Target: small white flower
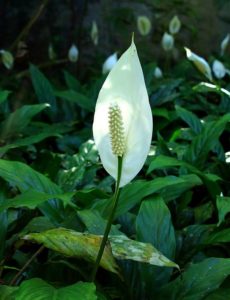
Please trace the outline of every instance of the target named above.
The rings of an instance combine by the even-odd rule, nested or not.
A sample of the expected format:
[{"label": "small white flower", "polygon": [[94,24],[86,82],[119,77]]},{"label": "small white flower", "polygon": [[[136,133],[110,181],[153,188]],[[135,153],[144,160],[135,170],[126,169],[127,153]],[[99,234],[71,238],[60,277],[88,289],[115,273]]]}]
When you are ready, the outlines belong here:
[{"label": "small white flower", "polygon": [[169,32],[174,35],[175,33],[176,35],[179,31],[181,27],[181,23],[177,15],[175,15],[171,20],[169,24]]},{"label": "small white flower", "polygon": [[162,46],[165,51],[171,51],[173,49],[174,45],[174,37],[170,34],[166,32],[165,32],[162,38]]},{"label": "small white flower", "polygon": [[92,23],[91,34],[91,38],[95,46],[98,45],[98,29],[97,24],[94,20]]},{"label": "small white flower", "polygon": [[194,53],[189,49],[187,48],[185,48],[186,53],[187,57],[190,61],[192,61],[199,71],[211,81],[213,80],[211,72],[211,69],[207,61],[203,58],[199,56]]},{"label": "small white flower", "polygon": [[68,55],[69,61],[74,63],[75,62],[78,60],[79,53],[78,49],[75,44],[72,44],[72,45],[69,50],[68,53]]},{"label": "small white flower", "polygon": [[223,63],[218,60],[216,60],[213,62],[212,69],[214,74],[217,79],[219,79],[223,78],[226,74],[226,70],[223,64]]},{"label": "small white flower", "polygon": [[154,77],[158,79],[162,78],[163,76],[162,70],[158,67],[156,67],[154,71]]},{"label": "small white flower", "polygon": [[152,135],[152,115],[142,70],[134,42],[131,45],[128,49],[120,58],[112,70],[107,77],[100,91],[96,105],[93,126],[93,134],[96,146],[98,150],[103,165],[107,172],[116,180],[118,171],[118,156],[122,156],[123,160],[121,176],[120,188],[128,183],[135,177],[142,167],[148,154],[150,147]]},{"label": "small white flower", "polygon": [[103,64],[102,69],[102,73],[105,74],[109,73],[115,65],[116,64],[118,60],[117,55],[117,53],[113,53],[115,54],[110,55],[105,61]]},{"label": "small white flower", "polygon": [[14,64],[14,58],[12,54],[10,53],[12,52],[7,51],[2,49],[1,51],[0,49],[0,53],[2,57],[2,62],[4,66],[8,69],[12,69]]},{"label": "small white flower", "polygon": [[151,22],[149,18],[145,16],[138,16],[137,21],[137,26],[139,33],[143,36],[145,36],[149,34],[151,30],[152,24],[151,26]]},{"label": "small white flower", "polygon": [[54,60],[56,58],[56,54],[53,47],[52,43],[50,43],[48,47],[48,55],[50,60]]},{"label": "small white flower", "polygon": [[221,43],[221,47],[220,45],[221,51],[221,55],[225,55],[224,54],[229,44],[230,38],[230,34],[228,33]]}]

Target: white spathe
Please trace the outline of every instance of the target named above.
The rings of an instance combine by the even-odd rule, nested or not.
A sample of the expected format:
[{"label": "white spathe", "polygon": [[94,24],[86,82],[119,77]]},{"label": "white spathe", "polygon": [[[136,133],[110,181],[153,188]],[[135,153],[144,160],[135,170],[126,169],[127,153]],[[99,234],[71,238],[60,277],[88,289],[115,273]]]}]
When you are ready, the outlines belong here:
[{"label": "white spathe", "polygon": [[153,125],[151,109],[142,70],[134,41],[128,49],[120,58],[117,63],[107,77],[100,91],[96,105],[93,126],[93,134],[96,146],[98,150],[103,165],[107,172],[116,180],[118,169],[117,157],[112,152],[109,128],[109,121],[108,116],[110,105],[118,105],[121,111],[123,121],[125,144],[125,152],[123,156],[123,162],[121,179],[120,183],[120,187],[124,186],[132,180],[142,168],[150,149]]},{"label": "white spathe", "polygon": [[177,34],[179,31],[181,27],[181,23],[177,15],[175,15],[171,20],[169,24],[169,32],[172,34]]},{"label": "white spathe", "polygon": [[105,74],[109,73],[116,64],[118,60],[117,55],[117,53],[113,53],[115,54],[110,55],[105,61],[103,64],[102,69],[102,73]]},{"label": "white spathe", "polygon": [[154,71],[154,77],[157,79],[159,79],[163,77],[163,75],[162,70],[158,67],[156,67]]},{"label": "white spathe", "polygon": [[74,44],[73,43],[68,52],[68,55],[69,61],[74,63],[75,62],[78,60],[79,52],[79,51],[76,45]]},{"label": "white spathe", "polygon": [[166,32],[165,32],[162,38],[162,39],[161,43],[164,50],[167,51],[171,51],[173,49],[174,45],[174,37],[170,34]]},{"label": "white spathe", "polygon": [[199,71],[211,81],[213,80],[212,76],[211,69],[207,61],[203,58],[197,55],[190,50],[191,49],[185,48],[186,53],[187,57],[190,61],[192,61]]},{"label": "white spathe", "polygon": [[1,57],[3,65],[8,69],[9,69],[9,70],[13,68],[14,62],[14,58],[12,54],[10,54],[12,53],[3,49],[1,51],[0,49],[0,53],[2,57]]},{"label": "white spathe", "polygon": [[229,44],[230,38],[230,34],[228,33],[222,41],[220,46],[221,50],[221,55],[225,55],[224,54]]},{"label": "white spathe", "polygon": [[217,79],[222,79],[226,74],[226,70],[223,64],[223,63],[218,60],[214,60],[212,67],[212,68],[214,74]]},{"label": "white spathe", "polygon": [[137,26],[139,33],[143,36],[145,36],[149,34],[151,30],[152,27],[150,19],[146,16],[138,16],[137,21]]}]

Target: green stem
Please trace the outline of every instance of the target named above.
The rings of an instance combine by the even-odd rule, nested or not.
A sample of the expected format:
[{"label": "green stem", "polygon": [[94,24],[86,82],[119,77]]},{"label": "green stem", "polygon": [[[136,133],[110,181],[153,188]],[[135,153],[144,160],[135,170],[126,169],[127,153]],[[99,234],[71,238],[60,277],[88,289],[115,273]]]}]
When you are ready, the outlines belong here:
[{"label": "green stem", "polygon": [[114,194],[113,198],[112,209],[109,217],[107,223],[103,237],[98,254],[96,260],[92,274],[92,282],[95,281],[96,274],[99,267],[100,263],[108,238],[113,221],[119,198],[120,192],[120,188],[119,188],[122,170],[122,157],[119,157],[118,155],[118,169],[116,185]]}]

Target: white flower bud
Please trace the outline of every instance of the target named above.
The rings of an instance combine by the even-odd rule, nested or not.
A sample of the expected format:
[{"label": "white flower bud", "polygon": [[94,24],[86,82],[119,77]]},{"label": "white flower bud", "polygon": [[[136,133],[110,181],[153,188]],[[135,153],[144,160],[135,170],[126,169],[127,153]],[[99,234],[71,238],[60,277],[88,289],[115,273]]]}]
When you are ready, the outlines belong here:
[{"label": "white flower bud", "polygon": [[226,74],[226,70],[223,64],[223,63],[218,60],[216,60],[213,62],[212,69],[214,74],[217,79],[219,79],[223,78]]},{"label": "white flower bud", "polygon": [[115,54],[110,55],[105,61],[103,64],[102,69],[102,73],[105,74],[109,73],[117,62],[118,61],[117,54],[118,53],[113,53]]},{"label": "white flower bud", "polygon": [[91,38],[95,46],[98,45],[98,29],[97,24],[94,20],[92,23],[91,34]]},{"label": "white flower bud", "polygon": [[14,58],[12,54],[11,53],[11,52],[4,50],[0,50],[0,53],[2,57],[2,62],[4,66],[8,69],[12,69],[14,64]]},{"label": "white flower bud", "polygon": [[221,47],[220,45],[221,51],[221,55],[225,55],[224,54],[229,44],[230,38],[230,34],[228,33],[221,43]]},{"label": "white flower bud", "polygon": [[166,32],[165,32],[162,38],[162,46],[165,51],[171,51],[173,49],[174,45],[174,37],[170,34],[169,34]]},{"label": "white flower bud", "polygon": [[194,53],[189,49],[187,48],[185,48],[186,53],[187,57],[190,61],[192,61],[199,71],[211,81],[213,80],[211,72],[211,69],[207,61],[203,58],[199,56]]},{"label": "white flower bud", "polygon": [[162,70],[158,67],[156,67],[154,71],[154,77],[157,79],[159,79],[163,77],[163,75]]},{"label": "white flower bud", "polygon": [[171,19],[171,20],[169,24],[169,31],[171,34],[175,34],[178,33],[181,27],[181,23],[177,15],[175,16]]},{"label": "white flower bud", "polygon": [[149,18],[145,16],[138,16],[137,21],[137,26],[139,33],[143,36],[145,36],[149,34],[151,30],[152,24],[151,26],[151,22]]},{"label": "white flower bud", "polygon": [[79,52],[77,47],[75,47],[77,46],[73,44],[70,48],[68,52],[68,55],[69,61],[74,63],[75,62],[78,60]]},{"label": "white flower bud", "polygon": [[54,60],[56,58],[56,54],[53,47],[52,43],[50,43],[48,47],[48,56],[50,60]]}]

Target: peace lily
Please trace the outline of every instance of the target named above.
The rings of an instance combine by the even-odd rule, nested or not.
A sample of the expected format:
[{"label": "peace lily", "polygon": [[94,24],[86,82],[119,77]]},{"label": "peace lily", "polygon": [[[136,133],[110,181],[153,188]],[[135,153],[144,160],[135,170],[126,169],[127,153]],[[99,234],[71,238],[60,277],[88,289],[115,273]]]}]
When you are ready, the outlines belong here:
[{"label": "peace lily", "polygon": [[92,23],[91,34],[91,38],[95,46],[98,45],[98,29],[97,24],[94,20]]},{"label": "peace lily", "polygon": [[78,60],[79,53],[78,49],[75,44],[72,44],[72,45],[69,50],[68,53],[68,55],[69,61],[74,63],[75,62]]},{"label": "peace lily", "polygon": [[12,52],[7,51],[2,49],[1,51],[0,49],[0,53],[2,57],[2,62],[4,66],[8,69],[12,69],[14,64],[14,58],[12,54],[10,53]]},{"label": "peace lily", "polygon": [[229,44],[230,38],[230,34],[228,33],[221,43],[220,47],[221,49],[221,55],[225,55],[224,54]]},{"label": "peace lily", "polygon": [[120,58],[112,70],[109,74],[100,91],[97,102],[95,111],[93,127],[93,133],[96,146],[98,149],[103,165],[106,170],[113,178],[117,179],[117,156],[123,157],[122,175],[121,176],[120,187],[125,185],[135,177],[142,167],[149,152],[152,134],[152,115],[149,103],[148,96],[141,67],[134,42],[132,42],[131,46]]},{"label": "peace lily", "polygon": [[102,73],[105,74],[109,73],[115,65],[116,64],[118,60],[117,55],[117,53],[113,53],[115,54],[110,55],[105,61],[103,64],[102,69]]},{"label": "peace lily", "polygon": [[203,58],[199,56],[194,53],[189,49],[187,48],[185,48],[186,53],[187,57],[190,61],[192,61],[199,71],[211,81],[213,80],[211,72],[211,69],[207,61]]},{"label": "peace lily", "polygon": [[145,36],[149,34],[151,30],[152,24],[151,26],[151,22],[149,18],[145,16],[138,16],[137,21],[137,26],[139,33],[143,36]]},{"label": "peace lily", "polygon": [[166,32],[165,32],[162,38],[162,39],[161,43],[164,50],[167,51],[171,51],[173,49],[174,45],[174,37],[170,34]]},{"label": "peace lily", "polygon": [[56,54],[53,46],[51,42],[48,47],[48,55],[50,60],[55,60],[56,58]]},{"label": "peace lily", "polygon": [[175,33],[176,35],[179,31],[181,27],[181,23],[177,15],[175,15],[171,20],[169,24],[169,32],[174,35]]},{"label": "peace lily", "polygon": [[157,79],[159,79],[163,77],[163,75],[162,70],[158,67],[156,67],[154,71],[154,77]]},{"label": "peace lily", "polygon": [[214,74],[217,79],[219,79],[223,78],[226,74],[226,70],[223,64],[223,63],[218,60],[216,60],[213,62],[212,69]]},{"label": "peace lily", "polygon": [[93,126],[93,136],[103,165],[106,170],[116,181],[116,186],[114,196],[112,202],[112,207],[95,264],[92,276],[93,282],[108,238],[119,197],[120,188],[128,183],[135,177],[142,167],[150,149],[152,134],[152,115],[142,70],[134,42],[132,41],[131,45],[125,53],[120,58],[107,77],[100,91],[96,105]]}]

